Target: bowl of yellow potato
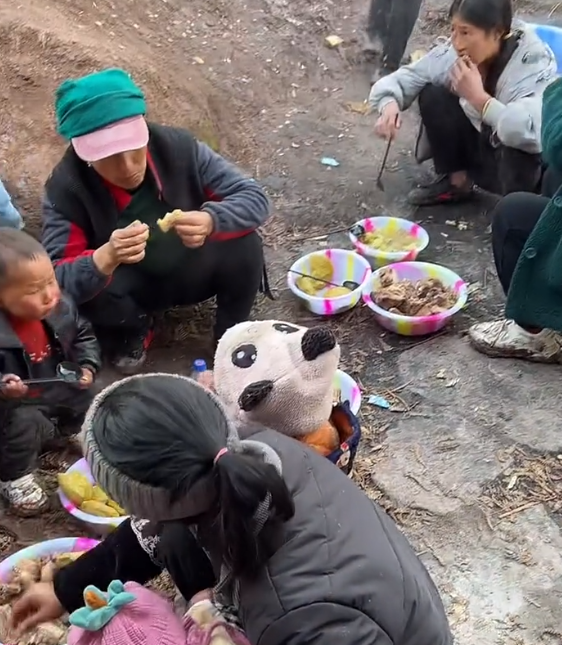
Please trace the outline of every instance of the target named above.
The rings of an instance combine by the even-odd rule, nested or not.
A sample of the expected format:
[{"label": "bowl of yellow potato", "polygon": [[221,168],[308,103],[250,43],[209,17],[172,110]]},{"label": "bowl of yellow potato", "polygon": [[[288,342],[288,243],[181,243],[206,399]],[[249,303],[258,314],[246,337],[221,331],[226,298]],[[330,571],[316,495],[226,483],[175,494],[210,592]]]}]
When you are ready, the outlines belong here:
[{"label": "bowl of yellow potato", "polygon": [[360,300],[363,287],[367,282],[371,274],[371,267],[366,259],[353,251],[342,249],[328,249],[310,253],[297,260],[290,268],[287,275],[288,288],[295,294],[312,313],[322,316],[328,316],[342,313],[354,307]]},{"label": "bowl of yellow potato", "polygon": [[374,270],[392,263],[416,260],[420,252],[424,250],[429,244],[429,236],[426,230],[418,224],[401,218],[386,216],[379,216],[366,218],[355,223],[349,230],[348,235],[356,251],[366,258]]},{"label": "bowl of yellow potato", "polygon": [[95,482],[88,465],[85,459],[80,459],[65,472],[58,475],[58,495],[62,505],[72,516],[84,523],[97,535],[104,536],[109,533],[128,517],[123,509],[106,494]]}]

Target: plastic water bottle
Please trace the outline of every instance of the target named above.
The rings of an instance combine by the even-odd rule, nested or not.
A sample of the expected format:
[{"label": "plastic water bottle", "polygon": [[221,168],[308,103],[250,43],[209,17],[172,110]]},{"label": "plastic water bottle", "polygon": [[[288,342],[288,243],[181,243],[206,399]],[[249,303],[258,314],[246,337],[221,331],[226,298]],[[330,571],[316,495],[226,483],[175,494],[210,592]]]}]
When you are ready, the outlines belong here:
[{"label": "plastic water bottle", "polygon": [[205,359],[197,359],[193,362],[192,369],[191,378],[196,381],[198,381],[200,376],[203,372],[207,371],[207,365]]}]

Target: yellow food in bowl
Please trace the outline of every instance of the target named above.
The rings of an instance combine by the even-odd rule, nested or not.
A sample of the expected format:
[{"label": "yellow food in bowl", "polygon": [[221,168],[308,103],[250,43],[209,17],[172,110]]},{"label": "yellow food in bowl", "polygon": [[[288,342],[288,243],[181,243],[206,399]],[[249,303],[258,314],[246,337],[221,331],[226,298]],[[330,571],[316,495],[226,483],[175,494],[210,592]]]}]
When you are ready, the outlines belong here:
[{"label": "yellow food in bowl", "polygon": [[333,286],[335,287],[330,287],[321,295],[325,298],[337,298],[351,293],[351,290],[345,287],[341,286]]},{"label": "yellow food in bowl", "polygon": [[115,502],[109,498],[105,492],[98,486],[91,483],[87,477],[82,473],[78,472],[68,472],[58,474],[58,482],[62,491],[71,502],[78,508],[85,513],[99,517],[114,518],[121,517],[126,515],[125,511]]},{"label": "yellow food in bowl", "polygon": [[417,249],[420,245],[420,241],[413,235],[409,232],[402,229],[391,231],[383,228],[371,232],[367,232],[358,239],[365,245],[379,251],[388,253],[405,251],[405,252]]},{"label": "yellow food in bowl", "polygon": [[[296,286],[307,295],[314,296],[320,291],[326,287],[326,282],[330,282],[333,279],[334,269],[332,262],[324,255],[312,256],[309,260],[309,276],[301,276],[296,281]],[[302,273],[308,273],[303,270]]]}]

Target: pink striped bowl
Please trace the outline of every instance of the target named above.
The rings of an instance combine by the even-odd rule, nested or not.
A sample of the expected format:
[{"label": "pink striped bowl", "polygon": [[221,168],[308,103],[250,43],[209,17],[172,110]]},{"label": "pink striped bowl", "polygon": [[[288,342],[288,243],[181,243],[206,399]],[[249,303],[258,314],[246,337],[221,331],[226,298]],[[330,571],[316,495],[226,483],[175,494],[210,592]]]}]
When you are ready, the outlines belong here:
[{"label": "pink striped bowl", "polygon": [[[425,229],[418,224],[401,218],[382,216],[366,218],[355,223],[350,229],[348,233],[349,238],[358,253],[365,256],[373,269],[379,268],[392,263],[406,261],[412,261],[416,259],[420,252],[424,250],[429,244],[429,235]],[[399,230],[403,230],[407,232],[419,241],[419,245],[415,249],[396,252],[384,252],[364,244],[352,232],[355,227],[361,227],[367,232],[372,232],[377,230],[384,229],[389,233],[395,232]]]},{"label": "pink striped bowl", "polygon": [[334,378],[334,390],[337,390],[340,394],[339,399],[341,403],[348,402],[351,410],[356,416],[361,408],[362,397],[360,388],[356,381],[344,371],[338,369]]},{"label": "pink striped bowl", "polygon": [[385,267],[395,271],[399,280],[417,281],[427,278],[439,279],[444,285],[453,288],[458,297],[455,305],[447,311],[438,314],[427,316],[405,316],[392,313],[376,305],[370,294],[380,286],[379,277],[382,269],[375,271],[363,290],[363,300],[374,313],[377,321],[382,327],[394,333],[405,336],[418,336],[432,334],[443,328],[457,312],[465,306],[468,297],[467,284],[454,272],[439,265],[421,262],[401,262]]},{"label": "pink striped bowl", "polygon": [[[287,275],[288,287],[305,305],[312,313],[322,316],[328,316],[342,313],[354,307],[361,300],[362,289],[369,279],[371,272],[371,268],[367,260],[353,251],[341,249],[328,249],[310,253],[302,257],[292,265]],[[321,295],[327,290],[322,288],[315,296],[309,295],[300,290],[296,283],[300,276],[291,271],[296,271],[310,275],[311,271],[310,259],[315,256],[325,256],[332,262],[334,269],[331,281],[340,285],[345,281],[353,281],[359,284],[358,288],[342,296],[335,298],[326,298]]]},{"label": "pink striped bowl", "polygon": [[[109,533],[129,516],[124,516],[112,518],[102,517],[89,514],[82,511],[71,501],[66,496],[59,487],[57,492],[61,503],[65,510],[77,519],[85,523],[89,529],[99,536],[105,536]],[[95,483],[89,467],[84,457],[72,465],[66,472],[79,472],[83,474],[88,478],[90,482]]]},{"label": "pink striped bowl", "polygon": [[78,537],[68,537],[66,538],[59,538],[38,543],[29,546],[17,552],[0,562],[0,582],[4,583],[9,581],[13,570],[21,560],[30,559],[39,559],[59,555],[65,553],[77,553],[87,551],[98,545],[99,541],[90,538]]}]

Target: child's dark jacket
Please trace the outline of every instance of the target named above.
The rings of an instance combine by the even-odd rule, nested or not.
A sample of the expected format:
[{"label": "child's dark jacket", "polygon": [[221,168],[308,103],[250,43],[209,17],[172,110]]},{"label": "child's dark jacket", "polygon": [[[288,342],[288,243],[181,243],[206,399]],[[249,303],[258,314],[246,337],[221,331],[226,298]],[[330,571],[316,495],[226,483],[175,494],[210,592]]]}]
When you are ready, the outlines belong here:
[{"label": "child's dark jacket", "polygon": [[[101,367],[101,357],[99,345],[90,323],[80,316],[75,305],[69,297],[63,294],[59,303],[44,321],[50,341],[53,354],[61,360],[71,361],[85,367],[90,367],[95,374]],[[6,374],[14,374],[23,379],[34,377],[32,362],[24,349],[20,340],[12,328],[8,318],[4,313],[0,312],[0,376]],[[48,387],[44,393],[44,398],[49,400]]]}]

